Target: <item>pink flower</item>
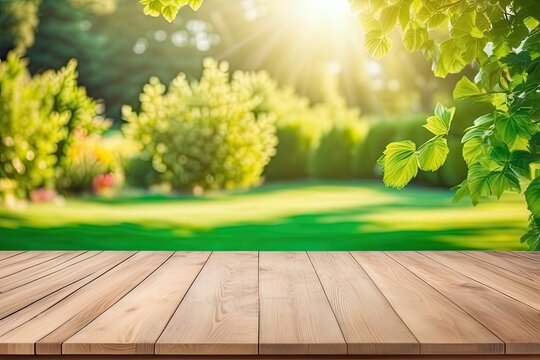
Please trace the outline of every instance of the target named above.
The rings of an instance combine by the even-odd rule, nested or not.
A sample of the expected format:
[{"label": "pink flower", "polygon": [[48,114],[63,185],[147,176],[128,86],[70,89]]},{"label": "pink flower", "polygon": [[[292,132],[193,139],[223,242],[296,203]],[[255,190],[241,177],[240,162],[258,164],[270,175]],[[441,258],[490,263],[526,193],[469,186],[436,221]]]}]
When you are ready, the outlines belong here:
[{"label": "pink flower", "polygon": [[94,177],[92,182],[92,186],[95,193],[103,193],[104,191],[112,189],[115,185],[116,181],[114,174],[110,173],[106,173],[108,174],[101,174]]}]

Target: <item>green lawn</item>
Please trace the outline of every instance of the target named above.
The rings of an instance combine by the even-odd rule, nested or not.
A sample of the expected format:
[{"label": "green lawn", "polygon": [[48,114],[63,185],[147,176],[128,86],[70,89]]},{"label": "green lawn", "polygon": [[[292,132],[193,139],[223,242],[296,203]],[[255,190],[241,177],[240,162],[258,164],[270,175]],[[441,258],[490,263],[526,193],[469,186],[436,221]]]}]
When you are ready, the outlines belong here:
[{"label": "green lawn", "polygon": [[35,250],[56,249],[196,250],[369,250],[474,249],[523,250],[527,248],[518,241],[526,226],[527,212],[521,197],[508,195],[502,201],[485,203],[474,208],[465,201],[457,205],[451,205],[452,195],[450,191],[409,187],[402,191],[388,190],[378,183],[362,182],[303,182],[267,185],[251,191],[205,195],[201,197],[138,196],[113,199],[94,198],[82,199],[68,199],[65,205],[35,204],[22,209],[0,208],[0,249]]}]

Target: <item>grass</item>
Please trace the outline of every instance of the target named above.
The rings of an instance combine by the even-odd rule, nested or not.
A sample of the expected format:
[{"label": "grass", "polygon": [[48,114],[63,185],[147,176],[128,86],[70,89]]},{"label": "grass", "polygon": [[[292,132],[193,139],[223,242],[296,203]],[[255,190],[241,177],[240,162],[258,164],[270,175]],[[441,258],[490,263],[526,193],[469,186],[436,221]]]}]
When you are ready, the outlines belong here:
[{"label": "grass", "polygon": [[211,194],[200,197],[182,196],[139,196],[108,199],[100,198],[68,199],[63,206],[51,204],[32,204],[23,209],[11,209],[0,207],[0,249],[29,250],[86,250],[90,249],[123,250],[421,250],[495,249],[500,250],[525,250],[526,246],[518,241],[526,226],[527,212],[522,198],[517,195],[505,197],[501,201],[484,203],[475,208],[465,202],[455,205],[451,204],[453,194],[449,191],[410,187],[402,191],[388,190],[378,183],[362,182],[303,182],[266,185],[252,191]]}]

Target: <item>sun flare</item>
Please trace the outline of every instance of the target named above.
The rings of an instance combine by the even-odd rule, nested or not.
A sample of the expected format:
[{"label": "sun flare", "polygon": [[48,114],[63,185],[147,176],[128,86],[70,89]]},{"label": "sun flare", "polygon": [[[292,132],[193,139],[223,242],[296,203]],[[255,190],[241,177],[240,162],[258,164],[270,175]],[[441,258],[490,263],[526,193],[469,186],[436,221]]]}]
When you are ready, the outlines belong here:
[{"label": "sun flare", "polygon": [[296,11],[300,13],[305,17],[315,22],[319,23],[321,22],[336,23],[345,19],[351,14],[351,7],[348,0],[298,0],[293,3]]}]

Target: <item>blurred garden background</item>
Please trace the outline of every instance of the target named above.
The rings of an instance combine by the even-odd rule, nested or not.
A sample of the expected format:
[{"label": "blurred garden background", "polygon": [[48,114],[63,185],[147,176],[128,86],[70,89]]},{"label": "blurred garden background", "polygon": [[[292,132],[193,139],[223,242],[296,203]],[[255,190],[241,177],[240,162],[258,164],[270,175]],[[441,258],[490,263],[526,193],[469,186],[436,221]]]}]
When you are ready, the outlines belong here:
[{"label": "blurred garden background", "polygon": [[[462,154],[462,136],[473,120],[491,109],[491,104],[453,100],[452,91],[462,75],[473,77],[479,69],[469,65],[460,73],[437,79],[421,53],[409,53],[401,42],[401,33],[391,34],[396,38],[388,56],[375,60],[365,49],[362,24],[346,0],[206,0],[197,12],[185,7],[171,24],[160,17],[145,16],[138,0],[0,0],[0,249],[39,249],[312,250],[528,249],[519,239],[526,230],[528,212],[523,195],[508,193],[499,201],[488,200],[475,207],[466,199],[454,204],[452,188],[467,178],[468,168]],[[377,162],[389,142],[408,139],[421,143],[433,136],[422,126],[438,102],[457,108],[448,138],[449,155],[439,172],[420,172],[411,186],[399,191],[382,185],[382,171]]]}]

